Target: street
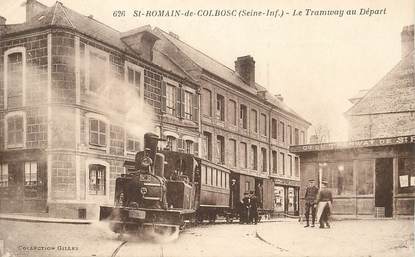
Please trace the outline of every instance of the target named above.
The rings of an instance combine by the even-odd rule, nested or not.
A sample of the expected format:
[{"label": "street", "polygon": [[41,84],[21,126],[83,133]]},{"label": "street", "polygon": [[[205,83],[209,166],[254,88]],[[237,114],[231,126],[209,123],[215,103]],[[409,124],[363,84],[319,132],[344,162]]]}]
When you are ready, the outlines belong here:
[{"label": "street", "polygon": [[108,229],[106,224],[98,222],[90,225],[41,223],[10,221],[0,220],[1,230],[0,234],[4,244],[6,256],[153,256],[199,256],[203,257],[218,256],[383,256],[414,256],[414,224],[412,220],[376,220],[342,221],[334,222],[331,229],[304,228],[302,224],[294,220],[282,219],[275,222],[261,223],[257,225],[222,224],[210,225],[205,225],[189,228],[180,234],[178,239],[172,240],[165,238],[157,242],[144,240],[131,236],[125,236],[120,239]]}]

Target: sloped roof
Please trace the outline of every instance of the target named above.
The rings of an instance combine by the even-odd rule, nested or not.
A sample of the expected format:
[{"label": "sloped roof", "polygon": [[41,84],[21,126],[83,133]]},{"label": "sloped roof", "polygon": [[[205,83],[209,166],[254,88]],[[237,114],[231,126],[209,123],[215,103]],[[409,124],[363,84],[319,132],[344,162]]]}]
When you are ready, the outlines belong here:
[{"label": "sloped roof", "polygon": [[357,102],[344,114],[349,116],[379,113],[383,113],[415,111],[415,80],[414,63],[415,51],[413,50],[410,54],[405,57],[389,72]]},{"label": "sloped roof", "polygon": [[[12,34],[34,29],[45,28],[52,26],[56,26],[70,28],[117,48],[132,55],[138,55],[133,51],[132,51],[128,45],[121,40],[122,36],[121,32],[110,27],[90,17],[78,13],[66,7],[61,3],[57,1],[52,7],[45,7],[45,9],[34,16],[29,22],[18,24],[6,25],[5,32],[7,34]],[[168,58],[160,54],[156,53],[153,56],[153,63],[160,66],[165,69],[175,72],[178,76],[187,77],[187,75]],[[151,26],[143,26],[143,29],[151,29]]]}]

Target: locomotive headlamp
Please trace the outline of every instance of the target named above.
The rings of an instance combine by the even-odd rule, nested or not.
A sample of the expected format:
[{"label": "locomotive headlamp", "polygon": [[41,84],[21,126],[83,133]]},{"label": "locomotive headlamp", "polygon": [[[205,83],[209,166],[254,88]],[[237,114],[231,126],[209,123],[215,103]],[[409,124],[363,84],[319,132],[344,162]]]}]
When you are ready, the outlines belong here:
[{"label": "locomotive headlamp", "polygon": [[142,195],[148,194],[147,193],[148,191],[146,187],[141,187],[140,191]]}]

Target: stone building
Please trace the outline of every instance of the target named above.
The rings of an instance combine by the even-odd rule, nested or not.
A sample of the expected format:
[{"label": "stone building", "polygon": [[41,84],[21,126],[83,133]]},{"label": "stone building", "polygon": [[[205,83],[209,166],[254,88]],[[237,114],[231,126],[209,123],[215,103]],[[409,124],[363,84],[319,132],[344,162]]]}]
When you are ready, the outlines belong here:
[{"label": "stone building", "polygon": [[[125,172],[124,161],[133,159],[135,152],[141,149],[142,135],[151,129],[166,139],[163,148],[191,153],[211,161],[238,174],[231,179],[241,180],[243,191],[250,191],[270,177],[275,185],[275,211],[294,213],[298,212],[299,168],[300,162],[298,156],[288,152],[289,145],[306,143],[308,123],[285,104],[281,96],[273,96],[255,82],[255,62],[251,56],[239,57],[235,63],[235,72],[178,39],[177,35],[147,25],[123,33],[113,29],[89,16],[82,15],[57,2],[51,8],[33,0],[28,0],[26,7],[26,22],[19,24],[7,24],[4,18],[0,18],[0,212],[19,212],[48,211],[51,216],[94,219],[100,204],[112,203],[116,177]],[[211,169],[202,173],[208,187],[229,183]]]},{"label": "stone building", "polygon": [[[142,148],[140,137],[149,129],[161,131],[161,123],[165,134],[171,127],[172,122],[165,117],[161,111],[162,104],[161,89],[167,83],[173,83],[190,93],[194,103],[198,103],[197,85],[187,79],[187,74],[162,54],[153,48],[159,39],[148,26],[125,32],[119,32],[87,16],[79,14],[57,2],[50,7],[32,0],[26,4],[26,22],[19,24],[7,24],[4,18],[0,18],[0,179],[0,209],[4,212],[20,212],[49,211],[50,216],[92,218],[96,217],[97,206],[104,203],[112,203],[115,184],[115,178],[124,172],[124,160],[133,160],[135,152]],[[186,116],[179,112],[173,129],[179,139],[197,143],[199,137],[198,110],[191,104],[183,98],[176,101],[186,112]],[[143,110],[147,105],[152,107],[147,115]]]},{"label": "stone building", "polygon": [[334,192],[334,213],[349,215],[366,215],[387,216],[414,215],[415,181],[415,87],[414,62],[415,55],[414,46],[414,25],[404,27],[401,33],[402,53],[401,60],[375,85],[369,90],[360,91],[358,95],[349,100],[354,104],[345,114],[350,126],[349,133],[350,141],[298,146],[294,146],[289,150],[301,156],[302,186],[306,186],[308,177],[328,181],[328,187]]},{"label": "stone building", "polygon": [[[229,68],[182,41],[176,34],[166,32],[157,28],[155,32],[162,40],[160,51],[177,63],[190,77],[200,85],[201,103],[201,129],[202,141],[201,156],[234,171],[234,177],[230,178],[239,181],[242,187],[239,191],[239,198],[259,185],[263,184],[266,178],[272,178],[275,197],[274,212],[298,213],[299,171],[299,160],[298,156],[287,151],[290,145],[306,143],[306,131],[310,124],[285,104],[281,96],[273,96],[263,87],[255,82],[255,62],[252,56],[238,57],[235,63],[235,71]],[[206,177],[206,187],[215,186],[219,183],[213,170],[202,171],[202,178]],[[167,99],[174,99],[174,89],[167,93]],[[166,107],[174,110],[174,100]]]}]

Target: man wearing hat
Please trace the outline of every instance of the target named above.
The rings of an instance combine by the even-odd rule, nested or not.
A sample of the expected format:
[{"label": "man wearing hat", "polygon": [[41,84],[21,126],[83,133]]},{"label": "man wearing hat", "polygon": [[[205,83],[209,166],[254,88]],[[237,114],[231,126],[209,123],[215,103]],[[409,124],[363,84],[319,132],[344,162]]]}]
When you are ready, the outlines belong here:
[{"label": "man wearing hat", "polygon": [[309,184],[306,189],[305,196],[305,213],[306,223],[305,227],[309,227],[309,217],[310,211],[311,209],[312,221],[312,225],[310,226],[314,227],[316,215],[316,202],[317,196],[319,189],[315,185],[315,180],[313,179],[309,179]]},{"label": "man wearing hat", "polygon": [[327,189],[327,186],[328,182],[326,181],[322,181],[322,188],[318,195],[317,200],[318,207],[317,212],[317,220],[320,224],[320,228],[324,228],[325,226],[330,229],[330,226],[328,220],[331,212],[332,204],[333,200],[331,191]]}]

